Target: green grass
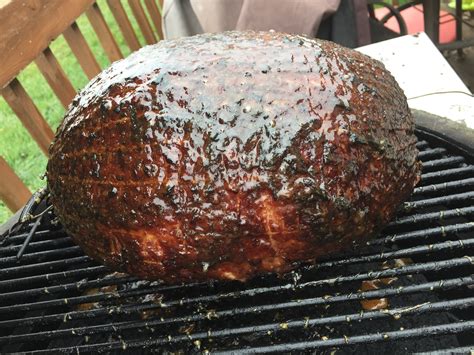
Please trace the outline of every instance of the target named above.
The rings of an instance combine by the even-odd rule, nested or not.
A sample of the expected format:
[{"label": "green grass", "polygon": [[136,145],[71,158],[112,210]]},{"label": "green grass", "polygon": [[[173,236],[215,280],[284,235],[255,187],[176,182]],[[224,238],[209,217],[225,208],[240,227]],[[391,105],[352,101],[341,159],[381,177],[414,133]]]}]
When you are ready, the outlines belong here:
[{"label": "green grass", "polygon": [[[400,0],[398,1],[398,5],[393,5],[393,3],[395,3],[391,0],[380,0],[388,4],[390,4],[392,5],[396,8],[398,6],[404,5],[405,4],[412,0]],[[377,4],[373,7],[378,8],[382,7],[382,5],[379,5]]]},{"label": "green grass", "polygon": [[[0,153],[20,178],[28,187],[31,191],[35,191],[46,184],[41,178],[45,170],[47,159],[13,112],[0,95]],[[19,80],[35,103],[37,107],[54,131],[62,120],[65,110],[34,63],[26,67],[18,76]],[[88,80],[64,39],[61,35],[50,46],[74,87],[79,90],[87,84]],[[85,15],[81,15],[77,22],[92,51],[103,69],[110,64],[96,35]],[[124,56],[128,55],[130,51],[113,16],[104,0],[99,0],[98,4]],[[12,214],[0,200],[0,224],[6,221]],[[141,44],[146,44],[133,15],[129,17]],[[127,14],[132,14],[127,2],[122,2]]]}]

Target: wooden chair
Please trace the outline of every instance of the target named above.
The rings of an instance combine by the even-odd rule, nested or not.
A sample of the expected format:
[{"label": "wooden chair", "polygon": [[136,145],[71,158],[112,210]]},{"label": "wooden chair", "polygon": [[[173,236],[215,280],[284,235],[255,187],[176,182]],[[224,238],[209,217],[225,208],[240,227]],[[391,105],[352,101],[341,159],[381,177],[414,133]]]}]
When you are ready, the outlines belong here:
[{"label": "wooden chair", "polygon": [[[0,12],[0,93],[46,156],[54,133],[16,76],[21,70],[34,61],[63,106],[67,107],[75,95],[76,91],[49,46],[53,40],[62,34],[85,74],[90,79],[100,72],[101,68],[94,54],[87,43],[76,22],[77,18],[84,13],[95,32],[107,56],[111,62],[123,57],[116,40],[104,18],[101,9],[95,0],[13,0],[3,5]],[[132,14],[127,14],[121,0],[107,0],[106,4],[111,11],[129,48],[134,51],[140,48],[140,43],[130,21],[130,16],[134,16],[147,43],[152,44],[163,38],[161,27],[161,16],[158,3],[154,0],[127,0]],[[30,191],[7,163],[0,154],[0,198],[12,212],[16,211],[22,207],[31,195]],[[163,0],[158,0],[160,8]]]}]

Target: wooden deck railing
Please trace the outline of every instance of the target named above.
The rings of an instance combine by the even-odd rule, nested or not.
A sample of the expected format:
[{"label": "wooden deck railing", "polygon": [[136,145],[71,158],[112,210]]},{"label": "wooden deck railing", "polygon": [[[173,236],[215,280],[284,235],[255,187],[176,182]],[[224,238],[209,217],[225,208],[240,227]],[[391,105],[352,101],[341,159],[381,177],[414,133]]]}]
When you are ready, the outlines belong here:
[{"label": "wooden deck railing", "polygon": [[[100,6],[93,0],[13,0],[2,5],[0,13],[0,93],[43,152],[47,155],[54,133],[16,76],[30,63],[35,62],[51,88],[63,106],[67,107],[77,92],[49,46],[58,36],[63,35],[86,76],[90,79],[100,72],[101,68],[93,52],[87,43],[76,21],[79,16],[85,13],[107,56],[111,62],[124,57],[113,34],[104,18]],[[127,0],[132,13],[126,13],[121,0],[107,0],[107,5],[111,11],[129,48],[134,51],[141,47],[130,21],[130,15],[135,18],[147,43],[153,44],[162,38],[161,17],[157,1],[162,5],[161,0]],[[29,190],[0,154],[0,198],[10,210],[15,211],[22,207],[31,194]]]}]

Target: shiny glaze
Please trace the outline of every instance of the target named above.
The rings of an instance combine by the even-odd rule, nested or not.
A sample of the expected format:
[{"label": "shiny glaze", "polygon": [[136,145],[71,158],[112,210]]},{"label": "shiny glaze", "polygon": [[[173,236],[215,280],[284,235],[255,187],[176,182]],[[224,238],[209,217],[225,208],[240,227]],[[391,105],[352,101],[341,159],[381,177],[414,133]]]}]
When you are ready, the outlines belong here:
[{"label": "shiny glaze", "polygon": [[73,101],[51,147],[47,176],[54,206],[67,230],[88,254],[113,268],[143,277],[174,282],[219,278],[244,280],[257,273],[270,271],[285,272],[301,261],[314,261],[318,256],[343,249],[354,241],[367,239],[390,220],[399,204],[408,197],[418,178],[413,120],[402,91],[382,64],[359,53],[328,42],[269,32],[228,32],[221,34],[196,36],[145,47],[99,74]]}]

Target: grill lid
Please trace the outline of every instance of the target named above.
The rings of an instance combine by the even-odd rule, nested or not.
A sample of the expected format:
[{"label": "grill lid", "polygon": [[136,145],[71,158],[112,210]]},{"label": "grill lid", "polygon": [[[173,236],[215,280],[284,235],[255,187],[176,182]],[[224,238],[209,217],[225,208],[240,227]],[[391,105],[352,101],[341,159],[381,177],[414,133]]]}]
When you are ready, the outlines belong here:
[{"label": "grill lid", "polygon": [[[168,286],[111,272],[85,255],[54,221],[54,215],[49,210],[37,226],[36,232],[19,263],[16,257],[34,224],[25,222],[21,229],[9,234],[0,247],[0,352],[29,351],[39,353],[55,350],[66,352],[126,350],[132,352],[138,348],[175,352],[218,353],[222,352],[259,353],[314,351],[343,353],[362,352],[423,352],[435,350],[463,351],[474,347],[474,275],[474,166],[468,154],[460,155],[456,148],[419,130],[420,159],[424,162],[422,179],[412,196],[402,207],[397,217],[378,238],[342,256],[325,260],[317,265],[303,267],[280,278],[274,275],[258,277],[245,283],[233,282],[218,282]],[[45,208],[40,205],[34,213]]]}]

